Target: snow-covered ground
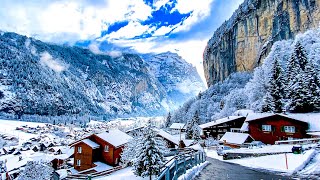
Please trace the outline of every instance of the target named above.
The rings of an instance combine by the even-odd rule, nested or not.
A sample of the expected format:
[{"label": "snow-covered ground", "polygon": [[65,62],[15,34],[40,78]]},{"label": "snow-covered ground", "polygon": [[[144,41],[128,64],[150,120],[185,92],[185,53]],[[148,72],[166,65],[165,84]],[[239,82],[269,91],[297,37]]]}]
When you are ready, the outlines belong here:
[{"label": "snow-covered ground", "polygon": [[300,175],[305,176],[319,175],[320,173],[320,153],[317,153],[307,166],[301,171],[299,173]]},{"label": "snow-covered ground", "polygon": [[125,168],[121,170],[115,172],[109,175],[104,177],[94,178],[94,180],[146,180],[150,178],[148,177],[143,178],[135,175],[134,174],[132,170],[132,167],[128,167],[126,168]]},{"label": "snow-covered ground", "polygon": [[45,124],[43,123],[28,122],[20,121],[4,120],[0,120],[1,127],[0,128],[0,133],[11,135],[16,137],[19,139],[19,143],[20,145],[27,140],[28,140],[31,138],[39,136],[36,134],[28,133],[18,130],[16,130],[16,127],[20,127],[26,125],[30,127],[45,126]]},{"label": "snow-covered ground", "polygon": [[210,163],[207,161],[204,162],[186,171],[186,173],[178,177],[178,180],[189,180],[194,179],[197,175],[198,177],[199,173]]},{"label": "snow-covered ground", "polygon": [[[316,151],[313,149],[305,151],[303,154],[298,154],[288,153],[284,154],[272,155],[257,157],[239,159],[227,160],[223,160],[223,157],[217,155],[216,150],[206,150],[208,158],[209,157],[214,158],[219,160],[237,164],[248,167],[252,168],[263,169],[271,171],[284,172],[290,174],[294,173],[301,170],[309,163],[310,159],[314,157],[316,155]],[[282,147],[278,147],[271,151],[278,151],[285,150],[289,147],[284,146]],[[288,170],[286,166],[286,157],[287,155],[288,168]]]}]

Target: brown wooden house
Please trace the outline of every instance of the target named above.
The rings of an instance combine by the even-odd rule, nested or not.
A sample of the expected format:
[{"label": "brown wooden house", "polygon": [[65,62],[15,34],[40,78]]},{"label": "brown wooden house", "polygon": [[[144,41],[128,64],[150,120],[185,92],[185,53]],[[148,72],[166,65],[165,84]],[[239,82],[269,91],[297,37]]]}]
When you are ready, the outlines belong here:
[{"label": "brown wooden house", "polygon": [[277,141],[282,140],[289,140],[305,138],[310,137],[305,133],[308,129],[308,123],[304,121],[296,119],[292,116],[287,115],[283,114],[259,113],[254,113],[248,115],[246,119],[247,126],[247,130],[252,137],[257,141],[261,141],[266,144],[273,144]]},{"label": "brown wooden house", "polygon": [[106,132],[98,134],[94,134],[87,137],[83,139],[70,144],[70,146],[74,146],[74,169],[81,171],[89,169],[95,167],[94,162],[102,162],[112,166],[118,166],[120,159],[120,155],[124,146],[132,137],[123,132],[119,130],[111,130]]},{"label": "brown wooden house", "polygon": [[216,120],[200,125],[201,130],[202,129],[204,137],[211,137],[215,138],[219,140],[226,132],[240,132],[240,129],[246,118],[242,116],[229,116],[224,118]]}]

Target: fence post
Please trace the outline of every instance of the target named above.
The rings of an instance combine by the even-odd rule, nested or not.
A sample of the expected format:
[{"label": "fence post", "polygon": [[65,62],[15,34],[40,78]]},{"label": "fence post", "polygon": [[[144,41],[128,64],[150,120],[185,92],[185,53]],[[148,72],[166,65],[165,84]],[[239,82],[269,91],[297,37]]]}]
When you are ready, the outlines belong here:
[{"label": "fence post", "polygon": [[171,179],[170,176],[170,168],[168,167],[166,167],[165,172],[166,170],[165,176],[165,180],[170,180]]},{"label": "fence post", "polygon": [[177,168],[178,164],[177,161],[179,160],[175,159],[175,169],[174,178],[172,179],[177,180],[178,176],[177,178]]},{"label": "fence post", "polygon": [[185,156],[183,156],[184,158],[183,159],[184,163],[183,161],[184,165],[184,169],[183,167],[184,173],[185,175],[186,171],[186,160]]}]

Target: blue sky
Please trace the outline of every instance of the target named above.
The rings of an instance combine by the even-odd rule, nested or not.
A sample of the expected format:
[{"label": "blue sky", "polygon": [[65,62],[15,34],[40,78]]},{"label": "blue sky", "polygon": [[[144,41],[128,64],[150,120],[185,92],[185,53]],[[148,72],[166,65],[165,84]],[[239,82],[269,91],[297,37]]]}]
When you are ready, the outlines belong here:
[{"label": "blue sky", "polygon": [[56,43],[86,46],[90,48],[93,52],[101,53],[101,50],[107,51],[112,54],[123,49],[143,53],[172,51],[177,53],[189,62],[196,66],[200,74],[203,75],[202,64],[202,56],[203,50],[207,42],[213,34],[215,29],[231,16],[233,12],[243,0],[63,0],[1,0],[0,13],[0,29],[3,31],[9,31],[37,38],[44,41]]}]

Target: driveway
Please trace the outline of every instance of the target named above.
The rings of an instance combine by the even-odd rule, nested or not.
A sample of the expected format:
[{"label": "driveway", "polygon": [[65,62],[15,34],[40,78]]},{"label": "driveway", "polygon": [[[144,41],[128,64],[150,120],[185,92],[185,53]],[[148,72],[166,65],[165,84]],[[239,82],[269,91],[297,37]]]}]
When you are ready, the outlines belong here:
[{"label": "driveway", "polygon": [[200,174],[200,175],[195,178],[197,180],[223,180],[228,179],[233,180],[262,180],[260,179],[267,180],[282,180],[291,179],[291,178],[287,176],[283,176],[280,174],[274,174],[270,172],[263,172],[246,167],[235,164],[220,161],[216,159],[214,159],[207,157],[207,161],[211,163],[203,169]]}]

